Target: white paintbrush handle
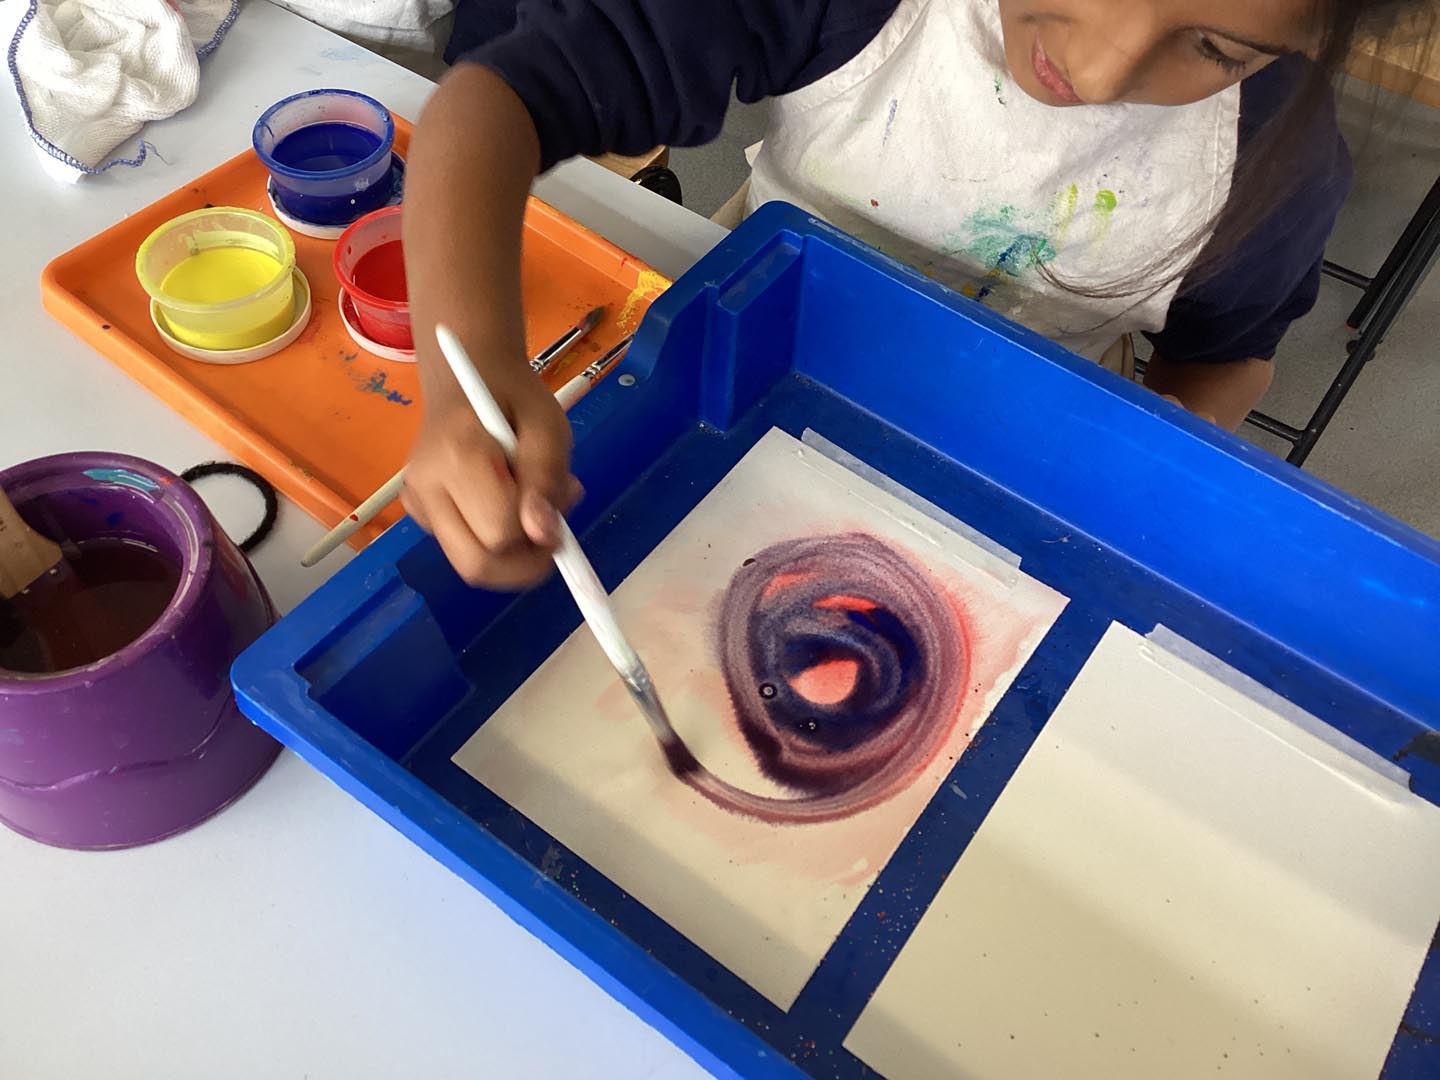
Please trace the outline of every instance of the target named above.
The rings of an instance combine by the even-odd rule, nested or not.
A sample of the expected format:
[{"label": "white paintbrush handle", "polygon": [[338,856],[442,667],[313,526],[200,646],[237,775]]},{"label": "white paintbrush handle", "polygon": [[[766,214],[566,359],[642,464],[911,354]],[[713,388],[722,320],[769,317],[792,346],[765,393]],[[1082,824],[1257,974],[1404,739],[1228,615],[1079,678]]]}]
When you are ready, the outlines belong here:
[{"label": "white paintbrush handle", "polygon": [[623,339],[601,358],[588,366],[555,391],[555,396],[563,408],[567,411],[580,400],[624,358],[634,340],[634,335],[632,334]]},{"label": "white paintbrush handle", "polygon": [[[640,667],[639,657],[624,636],[604,589],[568,524],[560,517],[560,543],[554,554],[555,564],[602,649],[614,667],[623,674],[631,674]],[[509,459],[513,459],[517,444],[514,430],[458,339],[446,326],[436,326],[436,336],[442,353],[481,424],[496,441]]]},{"label": "white paintbrush handle", "polygon": [[459,385],[480,422],[490,436],[499,444],[507,459],[513,459],[517,448],[517,437],[509,421],[470,360],[464,346],[448,327],[438,325],[435,332],[440,349]]},{"label": "white paintbrush handle", "polygon": [[641,661],[620,627],[607,593],[569,526],[562,518],[560,522],[561,541],[554,554],[555,566],[568,587],[585,621],[612,665],[621,675],[633,675],[641,666]]},{"label": "white paintbrush handle", "polygon": [[402,468],[381,487],[352,511],[343,521],[328,533],[305,554],[300,563],[305,567],[312,567],[329,555],[376,516],[400,494],[404,484],[404,469]]},{"label": "white paintbrush handle", "polygon": [[582,374],[577,374],[555,391],[555,398],[562,408],[567,411],[576,403],[583,398],[594,384]]}]

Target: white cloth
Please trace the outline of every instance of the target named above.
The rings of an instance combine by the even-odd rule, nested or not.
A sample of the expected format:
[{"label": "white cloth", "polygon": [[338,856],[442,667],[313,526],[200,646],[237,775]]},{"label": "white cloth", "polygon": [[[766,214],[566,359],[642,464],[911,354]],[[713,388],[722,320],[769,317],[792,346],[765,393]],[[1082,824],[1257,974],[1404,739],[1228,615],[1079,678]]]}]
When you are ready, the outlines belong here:
[{"label": "white cloth", "polygon": [[277,4],[366,48],[428,77],[438,77],[446,69],[441,56],[449,37],[457,0],[274,0]]},{"label": "white cloth", "polygon": [[1039,272],[1042,265],[1062,282],[1096,289],[1148,268],[1210,220],[1228,197],[1238,147],[1239,86],[1193,105],[1054,108],[1032,100],[1009,78],[996,0],[903,0],[892,19],[858,56],[828,77],[780,99],[753,171],[748,208],[776,198],[795,203],[964,294],[1094,360],[1124,334],[1162,328],[1179,283],[1119,298],[1088,298],[1052,284]]},{"label": "white cloth", "polygon": [[107,161],[114,150],[141,130],[145,123],[173,115],[195,101],[199,79],[199,59],[215,48],[235,17],[237,0],[33,0],[28,13],[22,18],[13,44],[12,78],[35,146],[53,174],[69,182],[118,164],[137,165],[146,157],[145,145],[129,160]]}]

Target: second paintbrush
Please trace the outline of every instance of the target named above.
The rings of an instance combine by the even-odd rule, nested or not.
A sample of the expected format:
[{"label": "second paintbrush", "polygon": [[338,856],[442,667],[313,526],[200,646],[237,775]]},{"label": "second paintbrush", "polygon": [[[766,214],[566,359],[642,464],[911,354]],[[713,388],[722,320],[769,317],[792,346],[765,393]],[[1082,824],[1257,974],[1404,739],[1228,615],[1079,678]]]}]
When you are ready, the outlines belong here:
[{"label": "second paintbrush", "polygon": [[[312,567],[336,550],[399,496],[404,484],[403,468],[358,506],[309,550],[302,559],[302,567]],[[607,310],[601,306],[593,309],[555,341],[529,361],[531,371],[541,376],[550,370],[599,324]],[[567,408],[576,401],[618,361],[633,338],[632,334],[560,388],[556,395],[562,408]]]},{"label": "second paintbrush", "polygon": [[634,340],[634,333],[621,340],[604,355],[569,380],[555,392],[555,396],[562,409],[568,410],[586,394],[597,383],[614,368],[627,353]]},{"label": "second paintbrush", "polygon": [[530,360],[530,367],[535,374],[543,375],[568,353],[570,349],[587,335],[599,324],[606,311],[604,305],[593,309],[574,326],[544,350]]}]

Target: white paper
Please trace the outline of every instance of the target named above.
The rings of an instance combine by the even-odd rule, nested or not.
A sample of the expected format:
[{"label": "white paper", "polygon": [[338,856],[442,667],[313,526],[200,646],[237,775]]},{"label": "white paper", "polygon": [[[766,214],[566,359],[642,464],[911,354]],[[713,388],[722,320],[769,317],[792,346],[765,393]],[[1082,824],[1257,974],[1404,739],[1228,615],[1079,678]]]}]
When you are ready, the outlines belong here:
[{"label": "white paper", "polygon": [[678,729],[698,758],[720,776],[754,793],[781,796],[788,792],[762,773],[737,730],[713,645],[712,626],[720,597],[744,560],[779,540],[862,531],[884,541],[929,575],[936,590],[966,612],[970,665],[954,706],[955,723],[938,751],[897,795],[852,817],[816,824],[768,824],[722,809],[670,775],[653,736],[584,626],[565,642],[458,752],[454,761],[782,1008],[788,1008],[905,834],[1064,606],[1064,597],[779,430],[768,433],[614,593],[621,623],[652,673]]},{"label": "white paper", "polygon": [[846,1040],[847,1048],[891,1080],[928,1077],[1205,1078],[1232,1076],[1255,1080],[1374,1080],[1383,1065],[1440,915],[1440,810],[1391,783],[1378,784],[1335,747],[1122,627],[1112,626],[1007,787]]}]

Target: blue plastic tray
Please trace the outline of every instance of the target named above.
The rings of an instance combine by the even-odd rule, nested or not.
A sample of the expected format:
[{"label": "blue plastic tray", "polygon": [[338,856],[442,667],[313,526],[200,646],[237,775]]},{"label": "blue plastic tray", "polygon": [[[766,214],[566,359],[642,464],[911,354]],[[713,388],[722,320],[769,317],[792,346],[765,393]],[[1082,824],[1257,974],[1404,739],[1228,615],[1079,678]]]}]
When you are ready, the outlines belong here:
[{"label": "blue plastic tray", "polygon": [[[1440,545],[941,287],[788,206],[765,207],[656,302],[621,370],[634,384],[610,377],[573,411],[577,472],[589,492],[574,521],[607,587],[615,587],[771,427],[816,431],[1022,556],[1024,569],[1072,600],[951,776],[971,798],[934,800],[879,879],[888,913],[864,901],[791,1009],[783,1013],[450,762],[453,753],[579,623],[558,581],[518,599],[468,590],[454,577],[437,546],[408,521],[391,530],[244,654],[233,669],[241,705],[254,720],[477,888],[716,1074],[761,1077],[874,1075],[840,1045],[864,1004],[1110,621],[1147,633],[1161,623],[1411,772],[1414,791],[1440,802],[1440,662]],[[1432,950],[1385,1069],[1390,1080],[1440,1076],[1440,954]]]}]

